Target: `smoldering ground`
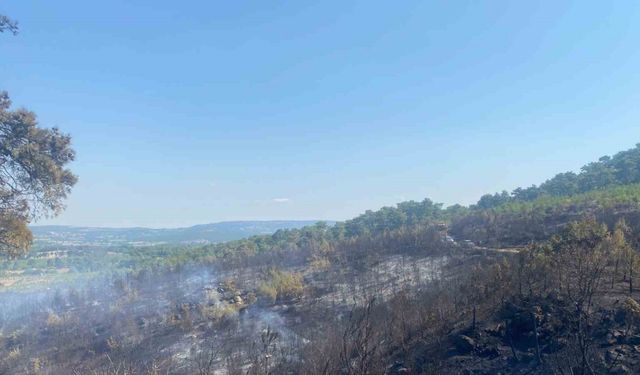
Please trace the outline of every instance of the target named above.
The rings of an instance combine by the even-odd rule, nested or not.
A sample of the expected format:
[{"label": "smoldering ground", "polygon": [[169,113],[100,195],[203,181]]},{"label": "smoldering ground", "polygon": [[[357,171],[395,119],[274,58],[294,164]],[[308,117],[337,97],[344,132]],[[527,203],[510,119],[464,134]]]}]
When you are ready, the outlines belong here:
[{"label": "smoldering ground", "polygon": [[266,368],[297,360],[300,352],[322,334],[326,326],[340,322],[353,308],[375,295],[380,299],[389,298],[404,287],[415,286],[437,277],[446,258],[418,258],[390,256],[377,261],[376,266],[357,271],[339,266],[318,273],[298,264],[289,265],[289,271],[304,274],[305,296],[302,300],[280,300],[275,303],[255,300],[255,293],[265,270],[265,266],[253,266],[240,269],[209,264],[152,269],[116,276],[103,276],[93,280],[61,285],[55,288],[0,294],[0,369],[6,373],[31,374],[35,367],[46,369],[49,374],[72,374],[76,371],[114,370],[127,366],[143,374],[154,368],[170,369],[170,373],[189,374],[204,366],[212,372],[234,373],[235,369]]}]

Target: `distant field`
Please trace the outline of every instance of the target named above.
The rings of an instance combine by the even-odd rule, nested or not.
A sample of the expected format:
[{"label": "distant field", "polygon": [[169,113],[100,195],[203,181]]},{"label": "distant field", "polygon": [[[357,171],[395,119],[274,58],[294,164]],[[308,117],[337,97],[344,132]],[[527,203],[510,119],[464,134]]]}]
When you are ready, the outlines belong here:
[{"label": "distant field", "polygon": [[283,221],[234,221],[214,223],[181,228],[144,228],[140,227],[130,228],[105,228],[62,226],[31,226],[35,240],[35,244],[41,247],[60,245],[69,246],[143,246],[163,244],[176,244],[215,243],[240,239],[254,235],[271,234],[281,229],[299,228],[316,223],[318,220],[287,220]]}]

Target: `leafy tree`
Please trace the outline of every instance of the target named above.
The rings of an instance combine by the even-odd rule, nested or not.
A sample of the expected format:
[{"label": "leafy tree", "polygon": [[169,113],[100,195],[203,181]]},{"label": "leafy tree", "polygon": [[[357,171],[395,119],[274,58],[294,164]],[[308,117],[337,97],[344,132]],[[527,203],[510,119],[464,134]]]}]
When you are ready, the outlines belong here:
[{"label": "leafy tree", "polygon": [[6,92],[0,92],[0,253],[11,256],[17,256],[27,251],[32,241],[31,231],[26,227],[30,221],[38,218],[56,216],[63,208],[62,201],[66,198],[77,179],[65,166],[74,159],[75,152],[71,147],[71,137],[60,132],[57,128],[47,129],[39,127],[35,114],[25,109],[10,110],[11,102]]},{"label": "leafy tree", "polygon": [[581,190],[586,191],[599,189],[617,183],[615,176],[616,176],[615,170],[610,165],[611,157],[602,157],[599,161],[590,163],[582,167],[580,177]]},{"label": "leafy tree", "polygon": [[511,198],[510,194],[506,191],[502,191],[501,193],[496,193],[492,195],[490,194],[483,195],[478,202],[476,206],[482,209],[486,209],[498,206],[510,202]]},{"label": "leafy tree", "polygon": [[578,175],[572,172],[568,172],[564,173],[560,173],[553,178],[547,181],[540,185],[540,189],[549,195],[554,196],[572,195],[579,192],[579,180]]},{"label": "leafy tree", "polygon": [[301,274],[297,273],[283,271],[276,269],[271,269],[266,272],[264,280],[259,286],[259,293],[268,300],[268,302],[273,303],[278,300],[291,299],[299,297],[304,293],[304,282]]},{"label": "leafy tree", "polygon": [[[0,90],[0,254],[13,257],[26,253],[32,242],[32,234],[26,225],[32,220],[42,217],[56,216],[63,208],[62,202],[78,178],[64,167],[74,159],[75,154],[71,146],[71,138],[56,128],[50,129],[39,128],[35,113],[24,109],[10,110],[11,102],[7,93]],[[18,26],[17,22],[0,13],[0,32],[18,33]]]},{"label": "leafy tree", "polygon": [[624,274],[623,279],[628,282],[629,294],[633,294],[634,282],[634,272],[637,268],[638,264],[640,260],[636,251],[629,243],[625,237],[632,237],[632,230],[626,223],[625,219],[620,219],[615,226],[613,234],[613,244],[615,257],[615,268],[614,273],[617,277],[619,263],[621,262],[624,268]]}]

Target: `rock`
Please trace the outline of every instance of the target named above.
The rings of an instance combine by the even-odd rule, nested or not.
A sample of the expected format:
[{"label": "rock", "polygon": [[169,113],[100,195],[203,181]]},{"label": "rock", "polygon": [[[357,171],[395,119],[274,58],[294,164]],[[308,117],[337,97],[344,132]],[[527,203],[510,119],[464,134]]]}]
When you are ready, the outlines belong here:
[{"label": "rock", "polygon": [[476,344],[475,340],[465,335],[460,335],[456,337],[454,341],[454,345],[457,351],[461,354],[466,354],[471,353],[474,349],[476,345]]}]

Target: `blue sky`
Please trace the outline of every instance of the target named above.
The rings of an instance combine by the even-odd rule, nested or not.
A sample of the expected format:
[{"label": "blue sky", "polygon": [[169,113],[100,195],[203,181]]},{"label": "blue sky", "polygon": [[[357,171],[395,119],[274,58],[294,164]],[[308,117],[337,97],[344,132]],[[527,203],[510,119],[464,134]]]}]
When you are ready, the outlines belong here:
[{"label": "blue sky", "polygon": [[67,210],[57,218],[38,223],[101,226],[134,226],[171,227],[226,220],[253,219],[347,219],[364,211],[410,199],[469,204],[483,194],[538,183],[558,172],[573,170],[601,156],[630,148],[640,141],[640,48],[640,3],[587,1],[492,2],[462,1],[204,1],[114,0],[105,2],[8,0],[0,3],[0,12],[18,20],[22,29],[18,37],[0,36],[0,88],[9,91],[15,105],[35,110],[44,126],[57,126],[73,136],[77,158],[72,167],[80,179],[69,200]]}]

